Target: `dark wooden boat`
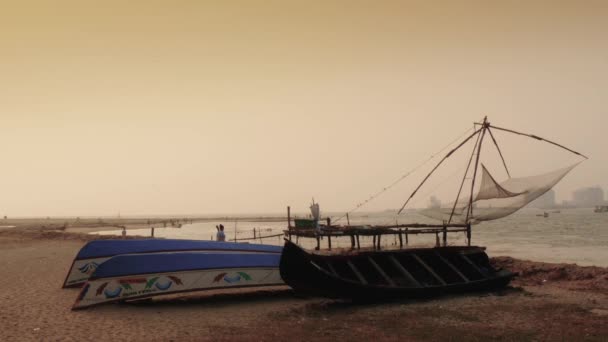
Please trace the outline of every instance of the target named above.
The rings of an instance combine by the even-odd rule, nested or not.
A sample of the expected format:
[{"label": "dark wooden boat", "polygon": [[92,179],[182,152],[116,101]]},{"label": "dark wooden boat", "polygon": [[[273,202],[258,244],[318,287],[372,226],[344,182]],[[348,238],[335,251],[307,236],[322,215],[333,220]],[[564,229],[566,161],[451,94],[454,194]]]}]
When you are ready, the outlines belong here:
[{"label": "dark wooden boat", "polygon": [[356,300],[373,300],[392,297],[413,298],[429,297],[444,294],[497,289],[506,286],[515,274],[506,270],[497,270],[492,267],[484,248],[471,246],[423,248],[416,249],[353,251],[347,253],[329,254],[312,253],[286,239],[280,263],[280,272],[282,279],[298,293],[335,298],[346,298]]}]

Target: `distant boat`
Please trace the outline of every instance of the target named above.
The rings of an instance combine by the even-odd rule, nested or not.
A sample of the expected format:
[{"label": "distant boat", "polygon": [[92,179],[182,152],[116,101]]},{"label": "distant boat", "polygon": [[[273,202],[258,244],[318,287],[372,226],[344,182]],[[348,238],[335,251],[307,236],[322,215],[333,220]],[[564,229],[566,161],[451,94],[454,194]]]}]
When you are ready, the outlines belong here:
[{"label": "distant boat", "polygon": [[596,206],[594,210],[594,212],[599,213],[604,213],[608,212],[608,206]]},{"label": "distant boat", "polygon": [[549,217],[549,213],[547,212],[542,213],[544,214],[538,214],[535,216],[547,218]]}]

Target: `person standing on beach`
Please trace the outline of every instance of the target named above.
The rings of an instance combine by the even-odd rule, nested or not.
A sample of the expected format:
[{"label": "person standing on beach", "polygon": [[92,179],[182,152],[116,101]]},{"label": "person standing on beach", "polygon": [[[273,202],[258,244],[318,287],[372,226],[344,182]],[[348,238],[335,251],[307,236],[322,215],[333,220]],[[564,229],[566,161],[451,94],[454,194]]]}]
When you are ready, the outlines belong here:
[{"label": "person standing on beach", "polygon": [[216,238],[217,241],[225,241],[226,235],[225,237],[224,228],[223,224],[220,224],[218,228],[218,226],[216,226],[217,231]]}]

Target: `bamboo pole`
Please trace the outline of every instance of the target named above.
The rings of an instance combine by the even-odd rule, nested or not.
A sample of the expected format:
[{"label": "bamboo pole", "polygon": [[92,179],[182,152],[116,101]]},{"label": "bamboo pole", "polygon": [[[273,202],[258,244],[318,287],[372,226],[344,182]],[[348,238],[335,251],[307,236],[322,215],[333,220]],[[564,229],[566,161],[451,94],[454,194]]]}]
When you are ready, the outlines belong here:
[{"label": "bamboo pole", "polygon": [[515,134],[529,137],[540,141],[544,141],[566,150],[570,152],[580,156],[586,159],[590,159],[588,157],[578,152],[568,148],[564,146],[554,142],[538,136],[531,134],[523,133],[508,129],[495,126],[492,125],[491,127],[496,129]]},{"label": "bamboo pole", "polygon": [[456,197],[448,222],[448,224],[450,224],[452,219],[462,191],[467,176],[472,162],[475,151],[479,143],[480,138],[482,134],[478,134],[476,142],[471,153],[467,167],[463,176],[463,178]]},{"label": "bamboo pole", "polygon": [[484,117],[483,125],[479,142],[478,147],[474,172],[472,180],[470,198],[469,202],[469,206],[466,217],[465,222],[469,223],[468,222],[469,218],[473,215],[473,203],[474,189],[479,163],[481,149],[485,135],[486,130],[489,124],[487,121],[487,117],[488,116]]},{"label": "bamboo pole", "polygon": [[420,184],[409,197],[406,201],[402,206],[398,212],[399,215],[404,209],[409,202],[415,195],[417,192],[440,165],[455,152],[461,147],[468,142],[468,141],[482,130],[485,128],[481,128],[476,131],[459,144],[459,145],[446,154],[439,162],[430,172],[423,180]]},{"label": "bamboo pole", "polygon": [[399,238],[400,248],[403,248],[403,241],[402,234],[402,230],[400,227],[399,232]]},{"label": "bamboo pole", "polygon": [[510,173],[500,148],[490,128],[487,129],[487,130],[490,135],[495,146],[500,156],[503,163],[503,165],[507,174],[509,178],[511,178]]}]

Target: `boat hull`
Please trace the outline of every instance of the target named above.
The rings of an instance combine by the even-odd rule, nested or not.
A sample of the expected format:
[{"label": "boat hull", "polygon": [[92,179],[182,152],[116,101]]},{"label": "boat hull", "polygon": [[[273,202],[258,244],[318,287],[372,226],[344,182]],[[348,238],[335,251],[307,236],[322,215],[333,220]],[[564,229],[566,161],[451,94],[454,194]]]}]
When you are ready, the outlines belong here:
[{"label": "boat hull", "polygon": [[81,287],[102,263],[117,255],[126,254],[143,254],[193,251],[211,253],[221,251],[221,252],[245,254],[250,253],[281,253],[281,247],[256,244],[248,244],[228,242],[190,240],[168,239],[146,239],[134,240],[99,240],[91,241],[81,248],[70,268],[63,283],[63,288],[74,287]]},{"label": "boat hull", "polygon": [[155,296],[214,289],[256,287],[284,285],[278,268],[279,256],[275,254],[263,254],[252,256],[218,253],[168,253],[151,255],[121,255],[112,258],[98,268],[90,279],[82,288],[72,309],[76,310],[107,303],[148,298]]},{"label": "boat hull", "polygon": [[443,294],[490,290],[506,286],[515,274],[505,270],[496,271],[492,268],[483,249],[478,247],[453,247],[362,252],[345,255],[320,255],[309,252],[288,241],[284,247],[280,265],[281,278],[298,293],[333,298],[344,298],[363,301],[398,297],[403,298],[417,298],[437,296]]}]

